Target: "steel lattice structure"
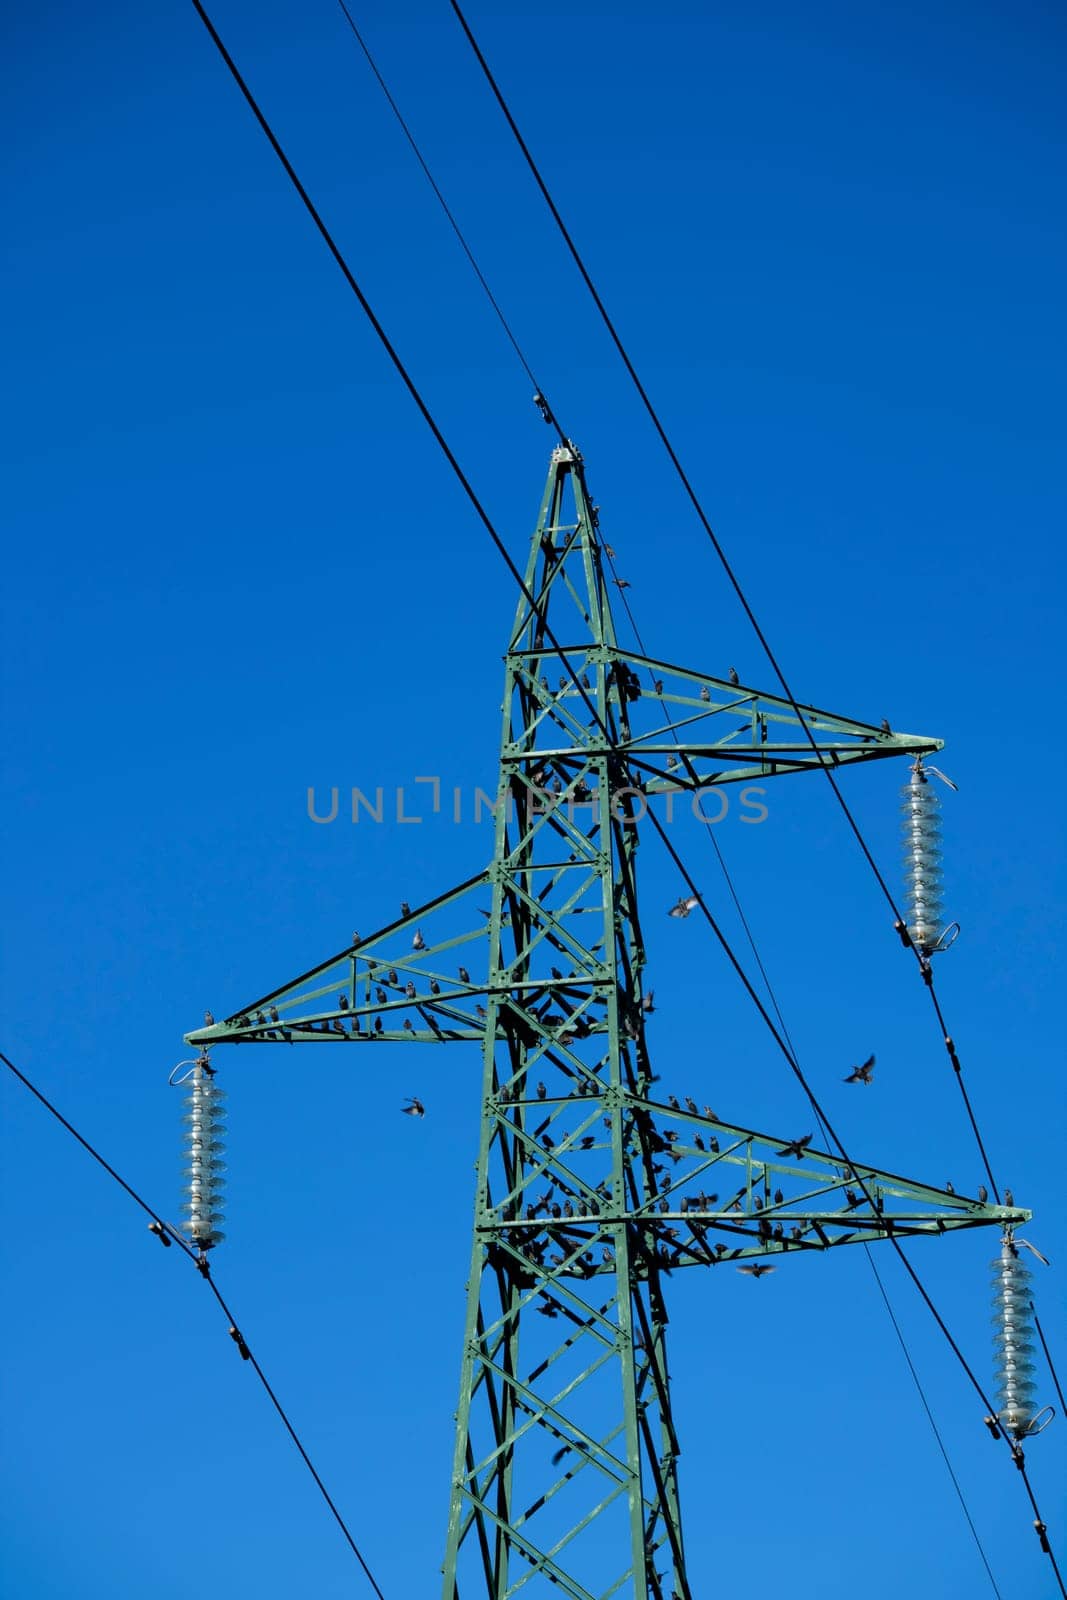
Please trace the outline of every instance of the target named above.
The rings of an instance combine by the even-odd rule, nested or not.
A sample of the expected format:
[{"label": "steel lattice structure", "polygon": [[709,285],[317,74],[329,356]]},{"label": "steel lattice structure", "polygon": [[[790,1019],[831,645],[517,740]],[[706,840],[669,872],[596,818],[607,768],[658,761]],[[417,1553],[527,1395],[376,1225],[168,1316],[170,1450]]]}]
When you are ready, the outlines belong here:
[{"label": "steel lattice structure", "polygon": [[[444,1575],[443,1600],[563,1594],[577,1600],[689,1600],[666,1341],[665,1279],[676,1269],[749,1262],[859,1242],[1018,1222],[1028,1215],[821,1155],[810,1147],[718,1121],[710,1107],[661,1098],[646,1041],[645,945],[637,900],[636,859],[645,807],[701,788],[856,762],[933,753],[942,743],[802,707],[817,755],[788,700],[622,650],[616,638],[604,560],[580,455],[572,446],[554,451],[525,575],[526,588],[508,644],[493,859],[488,869],[227,1018],[186,1036],[204,1049],[225,1042],[369,1044],[482,1040],[483,1085],[475,1216]],[[564,660],[545,635],[548,616]]]}]

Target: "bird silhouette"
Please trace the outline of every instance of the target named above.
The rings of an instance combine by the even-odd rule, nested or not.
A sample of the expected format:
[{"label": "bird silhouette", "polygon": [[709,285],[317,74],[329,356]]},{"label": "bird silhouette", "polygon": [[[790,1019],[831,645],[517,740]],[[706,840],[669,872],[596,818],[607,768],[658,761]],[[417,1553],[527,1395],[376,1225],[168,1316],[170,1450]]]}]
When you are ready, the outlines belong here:
[{"label": "bird silhouette", "polygon": [[848,1076],[842,1080],[846,1083],[861,1083],[865,1085],[871,1085],[875,1060],[875,1056],[873,1052],[861,1065],[853,1066]]},{"label": "bird silhouette", "polygon": [[420,929],[416,929],[412,941],[412,946],[416,951],[420,951],[426,949],[426,943]]},{"label": "bird silhouette", "polygon": [[675,918],[687,918],[700,903],[698,898],[694,896],[682,897],[670,909],[668,914]]},{"label": "bird silhouette", "polygon": [[887,718],[882,718],[880,725],[880,729],[883,734],[891,734],[892,732],[891,726]]},{"label": "bird silhouette", "polygon": [[787,1156],[795,1156],[798,1160],[803,1158],[806,1148],[814,1137],[813,1133],[809,1133],[796,1140],[789,1142],[779,1149],[777,1154]]},{"label": "bird silhouette", "polygon": [[627,589],[631,586],[629,580],[614,578],[613,581],[620,591]]},{"label": "bird silhouette", "polygon": [[272,1005],[269,1009],[270,1020],[276,1023],[279,1021],[279,1014],[277,1008]]},{"label": "bird silhouette", "polygon": [[385,1004],[388,998],[386,992],[380,986],[376,986],[375,993],[378,1004]]},{"label": "bird silhouette", "polygon": [[204,1021],[206,1026],[213,1026],[215,1022],[214,1016],[210,1010],[206,1010],[204,1014]]},{"label": "bird silhouette", "polygon": [[985,1204],[988,1200],[988,1191],[985,1185],[979,1185],[977,1191],[977,1198],[981,1204]]},{"label": "bird silhouette", "polygon": [[458,968],[458,973],[461,983],[470,984],[471,980],[469,972],[463,965]]},{"label": "bird silhouette", "polygon": [[734,667],[730,666],[728,670],[728,678],[731,685],[738,686],[740,682],[739,677]]},{"label": "bird silhouette", "polygon": [[435,979],[431,979],[430,982],[429,987],[431,994],[437,995],[440,994],[440,983]]},{"label": "bird silhouette", "polygon": [[642,998],[642,1009],[645,1014],[651,1014],[655,1011],[654,996],[654,990],[650,989],[646,995]]},{"label": "bird silhouette", "polygon": [[1004,1192],[1004,1204],[1010,1208],[1015,1208],[1015,1203],[1012,1191],[1006,1188]]},{"label": "bird silhouette", "polygon": [[[338,996],[338,1009],[345,1010],[349,1009],[349,1000],[347,994],[342,992]],[[272,1019],[276,1021],[276,1012]]]},{"label": "bird silhouette", "polygon": [[743,1274],[751,1276],[758,1279],[761,1275],[771,1273],[777,1270],[774,1265],[766,1263],[756,1263],[738,1266],[738,1271]]},{"label": "bird silhouette", "polygon": [[400,910],[401,918],[408,918],[411,914],[411,908],[408,902],[402,900]]},{"label": "bird silhouette", "polygon": [[410,1097],[405,1104],[402,1109],[403,1114],[410,1116],[421,1118],[425,1115],[425,1108],[421,1100],[416,1097]]}]

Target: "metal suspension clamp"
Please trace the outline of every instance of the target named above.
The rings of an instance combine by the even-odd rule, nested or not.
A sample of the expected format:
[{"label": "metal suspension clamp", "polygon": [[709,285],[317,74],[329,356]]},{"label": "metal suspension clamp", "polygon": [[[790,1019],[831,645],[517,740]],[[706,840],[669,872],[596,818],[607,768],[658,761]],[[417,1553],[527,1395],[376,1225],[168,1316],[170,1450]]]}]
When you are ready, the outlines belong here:
[{"label": "metal suspension clamp", "polygon": [[230,1336],[234,1341],[237,1346],[241,1359],[246,1361],[251,1359],[251,1353],[242,1335],[236,1326],[231,1325],[228,1330]]}]

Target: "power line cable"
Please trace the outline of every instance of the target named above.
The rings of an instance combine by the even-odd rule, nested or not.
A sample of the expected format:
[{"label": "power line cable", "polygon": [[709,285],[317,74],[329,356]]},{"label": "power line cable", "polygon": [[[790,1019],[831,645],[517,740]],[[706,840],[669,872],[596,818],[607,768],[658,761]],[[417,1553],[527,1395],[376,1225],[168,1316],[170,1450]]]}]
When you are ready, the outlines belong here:
[{"label": "power line cable", "polygon": [[[812,1110],[839,1154],[837,1158],[844,1164],[876,1215],[877,1207],[866,1180],[853,1162],[797,1060],[763,1003],[655,813],[649,807],[647,816],[716,938],[764,1021],[808,1100]],[[996,1422],[996,1410],[894,1232],[888,1232],[886,1236],[945,1338],[963,1371],[980,1399],[996,1437],[1004,1439],[1023,1480],[1035,1514],[1035,1523],[1044,1553],[1049,1556],[1061,1595],[1067,1600],[1067,1591],[1047,1535],[1047,1526],[1041,1518],[1025,1465],[1024,1451],[1018,1441],[1009,1438]]]},{"label": "power line cable", "polygon": [[196,1259],[195,1253],[189,1245],[107,1161],[93,1145],[66,1119],[58,1109],[4,1053],[0,1052],[0,1059],[11,1072],[103,1169],[152,1220],[150,1225],[157,1233],[161,1230],[192,1259]]},{"label": "power line cable", "polygon": [[999,1204],[1000,1194],[964,1081],[960,1061],[934,990],[931,963],[915,946],[907,932],[907,923],[822,752],[750,603],[619,334],[484,55],[457,0],[449,0],[453,10],[575,264],[713,548],[827,780],[853,834],[893,914],[895,926],[904,944],[912,950],[928,989],[989,1182]]},{"label": "power line cable", "polygon": [[292,184],[394,367],[417,407],[482,524],[515,580],[593,718],[607,736],[600,714],[565,655],[538,602],[527,585],[398,352],[389,338],[326,224],[288,158],[278,139],[200,0],[192,0],[192,4]]},{"label": "power line cable", "polygon": [[263,1369],[249,1347],[233,1313],[214,1280],[207,1255],[195,1252],[179,1232],[164,1220],[15,1064],[6,1054],[0,1051],[0,1059],[11,1072],[145,1213],[153,1219],[150,1228],[165,1244],[176,1243],[195,1264],[227,1318],[230,1333],[242,1358],[249,1362],[284,1425],[352,1552],[379,1600],[384,1600],[384,1596],[346,1522],[326,1487]]},{"label": "power line cable", "polygon": [[[866,1242],[862,1247],[886,1311],[902,1350],[906,1363],[980,1558],[997,1600],[1001,1600],[1000,1592],[948,1452],[870,1247]],[[713,849],[783,1036],[794,1056],[797,1052],[752,930],[714,832],[714,824],[702,814],[706,832]],[[626,593],[620,589],[620,596],[639,651],[646,658],[649,654]],[[681,747],[678,734],[665,711],[665,730],[673,734],[675,745]],[[610,547],[604,549],[614,575],[615,565]],[[823,1139],[830,1154],[830,1142],[823,1127]],[[649,667],[649,677],[655,678]]]},{"label": "power line cable", "polygon": [[531,366],[503,310],[497,300],[456,218],[426,161],[420,148],[345,1],[338,0],[338,4],[431,189],[452,229],[516,356],[544,407],[545,420],[553,426],[562,444],[566,445],[570,442]]},{"label": "power line cable", "polygon": [[863,1247],[890,1320],[898,1340],[921,1403],[943,1459],[977,1550],[995,1595],[1001,1600],[1000,1592],[963,1492],[910,1353],[906,1340],[898,1322],[880,1273],[871,1253],[869,1245]]},{"label": "power line cable", "polygon": [[[545,633],[592,713],[595,723],[607,734],[599,710],[593,705],[540,610],[536,601],[528,589],[470,483],[452,452],[415,384],[354,277],[344,257],[299,179],[268,122],[213,25],[200,0],[191,0],[194,7],[281,163],[360,304],[394,366],[415,402],[483,524],[540,621]],[[654,813],[649,809],[648,816],[697,900],[712,928],[742,980],[752,999],[783,1050],[817,1114],[822,1114],[818,1102],[798,1065],[785,1044],[748,978],[692,881],[681,860]],[[963,1355],[914,1269],[901,1249],[898,1241],[890,1236],[890,1241],[896,1249],[907,1270],[970,1380],[988,1410],[992,1408],[978,1380]],[[1024,1479],[1031,1502],[1036,1511],[1036,1503],[1026,1473],[1021,1450],[1017,1444],[1011,1444],[1013,1457]],[[1041,1523],[1043,1547],[1050,1556],[1062,1593],[1067,1600],[1067,1591],[1064,1587],[1051,1548],[1044,1536],[1044,1524]],[[825,767],[810,730],[807,726],[794,699],[789,695],[791,703],[815,750],[820,764]],[[852,1166],[838,1138],[822,1113],[845,1162]],[[873,1207],[873,1202],[862,1178],[857,1173],[856,1181]],[[462,14],[452,1],[453,6],[462,20]],[[877,874],[878,870],[871,857],[871,864]],[[789,693],[779,671],[779,678]],[[990,1172],[990,1181],[996,1186]],[[832,773],[828,775],[833,783]],[[772,663],[777,667],[772,655]]]}]

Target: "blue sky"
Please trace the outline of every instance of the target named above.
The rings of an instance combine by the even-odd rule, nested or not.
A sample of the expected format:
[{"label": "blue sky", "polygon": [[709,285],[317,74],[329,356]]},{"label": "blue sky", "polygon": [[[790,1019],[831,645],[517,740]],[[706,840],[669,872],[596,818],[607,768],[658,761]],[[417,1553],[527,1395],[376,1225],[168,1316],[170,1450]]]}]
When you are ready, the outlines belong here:
[{"label": "blue sky", "polygon": [[[7,920],[3,1047],[166,1215],[177,1213],[179,1106],[166,1077],[207,1006],[222,1015],[488,860],[488,825],[313,826],[307,786],[491,785],[512,585],[188,6],[89,8],[45,4],[3,21],[16,79],[1,108],[9,259],[3,452],[9,546],[3,638]],[[938,980],[997,1173],[1037,1215],[1027,1231],[1054,1263],[1037,1281],[1044,1327],[1064,1365],[1061,758],[1054,732],[1062,630],[1064,25],[1052,5],[832,5],[478,8],[470,18],[801,700],[944,737],[947,904],[964,929]],[[8,1588],[22,1596],[178,1597],[190,1591],[361,1593],[361,1578],[195,1275],[149,1240],[138,1213],[16,1084],[3,1089],[8,1206],[5,1508]],[[229,1237],[216,1262],[222,1283],[390,1598],[436,1593],[446,1511],[477,1128],[478,1055],[461,1048],[339,1068],[331,1053],[250,1051],[223,1062],[231,1104]],[[691,1576],[699,1594],[753,1579],[788,1594],[970,1597],[989,1590],[862,1254],[841,1250],[763,1281],[691,1276],[674,1287],[672,1356]],[[756,646],[444,4],[360,8],[355,14],[557,410],[579,445],[651,653],[772,686]],[[550,441],[519,369],[332,2],[218,0],[213,15],[520,564],[541,494]],[[765,825],[718,833],[807,1072],[859,1158],[970,1192],[982,1175],[926,1001],[825,785],[811,778],[777,786]],[[662,922],[651,953],[663,1080],[755,1128],[801,1132],[804,1104],[703,928]],[[980,1408],[895,1261],[879,1260],[1004,1595],[1036,1600],[1052,1591],[1019,1482],[981,1426]],[[986,1234],[913,1246],[913,1259],[982,1378],[990,1379]],[[882,864],[895,874],[899,767],[849,774],[848,794]],[[1062,1418],[1027,1451],[1042,1504],[1067,1555],[1056,1499],[1067,1436]],[[697,828],[677,837],[710,902],[735,934],[715,862]],[[679,883],[650,840],[641,863],[646,906],[671,903]],[[880,1058],[874,1091],[844,1089],[840,1075],[871,1048]],[[407,1094],[426,1099],[425,1123],[398,1117]]]}]

